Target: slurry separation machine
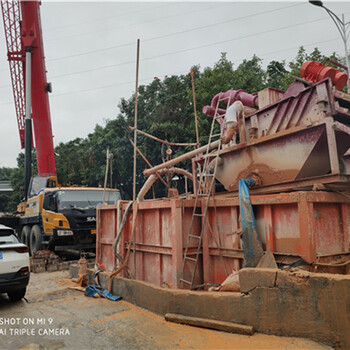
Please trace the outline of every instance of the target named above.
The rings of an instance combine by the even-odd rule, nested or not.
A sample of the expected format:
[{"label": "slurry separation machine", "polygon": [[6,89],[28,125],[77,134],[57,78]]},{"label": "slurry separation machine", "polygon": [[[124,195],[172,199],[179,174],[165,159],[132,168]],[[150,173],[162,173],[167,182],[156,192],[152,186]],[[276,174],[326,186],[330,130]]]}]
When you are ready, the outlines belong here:
[{"label": "slurry separation machine", "polygon": [[[251,95],[242,90],[231,90],[214,96],[210,105],[203,108],[203,113],[214,119],[209,144],[143,172],[148,178],[136,201],[132,204],[121,201],[115,206],[99,206],[97,217],[97,262],[108,270],[123,271],[124,276],[129,276],[158,285],[166,284],[175,288],[185,288],[222,282],[231,272],[246,266],[246,250],[252,247],[243,245],[244,237],[238,188],[241,179],[250,179],[250,197],[257,235],[263,251],[271,250],[279,267],[302,265],[311,271],[348,274],[350,264],[350,114],[350,95],[341,91],[347,80],[347,76],[339,70],[314,62],[306,62],[301,68],[301,78],[297,78],[284,92],[270,87]],[[145,200],[144,196],[157,177],[168,173],[179,173],[193,181],[193,193],[178,194],[175,190],[169,191],[168,198]],[[243,105],[243,112],[237,115],[236,137],[224,146],[221,141],[225,133],[225,119],[227,107],[238,101]],[[174,167],[178,162],[192,158],[192,173]],[[222,184],[226,191],[215,194],[215,181]],[[215,132],[218,128],[218,140],[214,140]]]}]

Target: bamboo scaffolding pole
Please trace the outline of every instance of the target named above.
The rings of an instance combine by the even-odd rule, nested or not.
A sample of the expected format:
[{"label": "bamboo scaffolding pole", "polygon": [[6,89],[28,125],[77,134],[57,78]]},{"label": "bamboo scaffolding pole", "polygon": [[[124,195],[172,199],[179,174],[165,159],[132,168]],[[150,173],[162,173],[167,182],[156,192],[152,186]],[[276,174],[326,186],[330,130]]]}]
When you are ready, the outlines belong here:
[{"label": "bamboo scaffolding pole", "polygon": [[[145,136],[150,138],[167,145],[172,146],[195,146],[198,144],[194,143],[175,143],[166,141],[149,134],[138,129],[136,129],[136,131],[137,133]],[[135,127],[128,126],[130,130],[135,132]]]},{"label": "bamboo scaffolding pole", "polygon": [[105,176],[104,183],[103,200],[103,205],[105,202],[105,196],[107,185],[108,172],[109,166],[109,148],[108,146],[106,153],[106,165]]},{"label": "bamboo scaffolding pole", "polygon": [[197,73],[193,71],[192,70],[190,74],[191,76],[192,91],[193,99],[193,104],[195,120],[196,138],[197,143],[196,146],[198,148],[200,146],[199,139],[198,120],[197,115],[196,103],[195,88],[194,83],[194,79],[193,75]]},{"label": "bamboo scaffolding pole", "polygon": [[133,167],[134,165],[133,172],[133,200],[137,199],[136,198],[136,168],[137,164],[136,161],[137,153],[136,155],[137,137],[137,131],[138,101],[138,86],[139,66],[139,57],[140,43],[140,39],[138,39],[137,42],[137,49],[136,76],[135,97],[135,103],[134,124],[134,162]]},{"label": "bamboo scaffolding pole", "polygon": [[110,165],[110,187],[112,190],[113,186],[113,154],[111,153],[109,153],[110,162],[109,167]]},{"label": "bamboo scaffolding pole", "polygon": [[[134,127],[135,127],[134,134],[134,158],[133,181],[133,192],[134,210],[133,225],[136,221],[137,209],[138,209],[137,202],[135,202],[136,196],[136,172],[137,164],[136,160],[137,154],[137,131],[138,101],[138,89],[139,67],[139,59],[140,43],[140,39],[138,39],[137,42],[137,50],[136,75],[135,98],[135,106]],[[134,272],[135,277],[136,275],[136,252],[135,247],[136,249],[135,238],[135,230],[133,226],[132,238],[133,240],[133,252]]]},{"label": "bamboo scaffolding pole", "polygon": [[[136,148],[137,151],[142,158],[151,169],[153,167],[151,163],[150,163],[146,157],[136,145],[135,147],[135,145],[131,138],[127,135],[128,138],[133,147]],[[156,173],[156,174],[158,177],[163,183],[166,187],[169,187],[169,184],[166,182],[164,180],[161,176],[160,174]]]},{"label": "bamboo scaffolding pole", "polygon": [[145,176],[149,176],[154,173],[155,173],[161,169],[168,167],[170,167],[178,163],[193,157],[199,154],[207,151],[207,148],[211,149],[216,148],[218,147],[220,140],[211,143],[184,154],[180,156],[158,165],[150,169],[147,169],[143,172]]}]

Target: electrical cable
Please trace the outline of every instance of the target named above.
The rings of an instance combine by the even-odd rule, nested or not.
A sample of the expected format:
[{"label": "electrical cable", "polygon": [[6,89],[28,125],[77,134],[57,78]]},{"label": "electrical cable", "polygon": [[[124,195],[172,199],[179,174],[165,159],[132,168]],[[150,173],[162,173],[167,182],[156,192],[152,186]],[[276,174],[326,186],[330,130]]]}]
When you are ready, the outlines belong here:
[{"label": "electrical cable", "polygon": [[[306,24],[309,24],[317,22],[328,19],[328,17],[324,17],[312,21],[302,22],[295,24],[281,27],[274,29],[263,31],[242,36],[234,38],[218,41],[211,43],[198,46],[170,52],[140,59],[140,61],[145,61],[172,55],[200,49],[218,45],[229,42],[250,38],[252,37],[266,34],[279,31]],[[52,76],[51,79],[55,79],[67,76],[92,72],[124,65],[130,64],[134,64],[136,60],[130,60],[132,61],[127,61],[110,65],[102,66],[85,70],[68,73],[55,76]]]},{"label": "electrical cable", "polygon": [[[65,92],[66,93],[53,94],[52,97],[53,98],[79,93],[94,91],[109,88],[131,84],[134,84],[134,81],[127,81],[127,82],[111,84],[98,87],[73,91]],[[269,55],[284,52],[298,49],[300,47],[291,47],[287,49],[273,51],[263,54],[257,54],[258,57],[268,56]],[[337,38],[311,43],[303,46],[306,47],[315,45],[322,44],[336,40]],[[186,74],[189,72],[182,70],[169,74],[169,76],[182,74]],[[141,79],[140,82],[145,82],[155,77],[152,76]],[[0,106],[13,104],[13,102],[8,102],[0,104]],[[235,63],[243,61],[245,59],[238,59],[231,62]],[[11,87],[11,85],[7,85],[5,86],[0,86],[0,88]]]},{"label": "electrical cable", "polygon": [[[64,93],[53,94],[52,97],[54,100],[57,96],[58,97],[80,93],[95,91],[110,88],[121,86],[125,85],[134,84],[134,81],[129,81],[127,82],[119,83],[101,86],[99,87],[84,89],[66,92]],[[287,51],[291,50],[298,49],[298,47],[294,47],[288,49],[271,52],[265,54],[259,55],[259,57]],[[171,73],[170,76],[174,75],[185,74],[189,71],[185,71],[181,70],[183,71],[179,71]],[[150,81],[150,80],[155,77],[147,77],[145,78],[140,80],[140,82],[145,82]],[[7,105],[11,105],[14,103],[12,102],[8,102],[0,104],[0,106]],[[240,62],[244,59],[240,59],[238,60],[233,61],[233,63]],[[334,41],[334,39],[325,41],[321,42],[317,42],[320,43],[324,43],[330,41]],[[309,45],[304,45],[305,47],[315,45],[313,44],[307,44]]]},{"label": "electrical cable", "polygon": [[[204,29],[228,23],[239,20],[257,16],[262,15],[273,12],[286,9],[297,6],[303,5],[305,4],[298,4],[279,8],[269,11],[265,11],[257,13],[252,15],[240,17],[215,23],[202,26],[177,32],[167,34],[142,40],[143,43],[156,40],[162,39],[168,37],[186,33],[190,32]],[[134,42],[126,43],[105,48],[92,50],[77,54],[51,59],[47,60],[51,62],[59,60],[66,59],[83,56],[90,54],[103,52],[120,48],[129,46],[134,45]]]},{"label": "electrical cable", "polygon": [[[117,16],[113,15],[114,16],[109,16],[97,19],[93,21],[89,20],[84,21],[80,22],[76,22],[72,24],[64,25],[65,29],[72,27],[80,26],[83,24],[87,24],[92,25],[90,24],[105,21],[111,19],[125,18],[125,16],[137,13],[140,13],[149,11],[153,11],[156,9],[162,8],[167,6],[167,4],[164,4],[164,5],[152,7],[153,8],[142,9],[142,10],[126,12],[122,14]],[[46,32],[52,31],[57,29],[62,30],[62,26],[56,26],[58,27],[53,27],[45,29],[45,33]]]},{"label": "electrical cable", "polygon": [[[92,31],[78,34],[71,35],[53,39],[49,40],[51,41],[55,41],[63,39],[67,39],[72,38],[79,37],[87,35],[94,34],[107,31],[109,32],[112,30],[124,28],[136,25],[138,25],[146,23],[153,23],[158,20],[162,20],[181,16],[188,13],[188,11],[186,11],[186,12],[178,14],[166,16],[163,16],[159,18],[146,20],[141,22],[139,20],[138,22],[115,27],[97,30]],[[209,9],[216,8],[224,6],[224,5],[219,6],[215,4],[215,6],[197,11],[197,13],[202,11],[206,11]]]}]

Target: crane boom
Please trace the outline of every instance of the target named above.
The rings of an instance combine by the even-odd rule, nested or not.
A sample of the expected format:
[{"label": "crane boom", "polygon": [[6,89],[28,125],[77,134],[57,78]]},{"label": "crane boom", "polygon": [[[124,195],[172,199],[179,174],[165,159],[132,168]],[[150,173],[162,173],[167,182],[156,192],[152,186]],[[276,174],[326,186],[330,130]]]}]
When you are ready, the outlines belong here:
[{"label": "crane boom", "polygon": [[[22,148],[25,147],[25,200],[18,205],[17,209],[20,214],[20,232],[21,241],[28,245],[32,254],[40,249],[48,249],[60,252],[73,249],[85,250],[94,250],[96,246],[96,205],[101,202],[115,205],[120,198],[119,190],[107,190],[100,188],[91,189],[77,187],[71,188],[57,186],[57,179],[48,93],[52,87],[47,83],[40,14],[40,1],[1,0],[2,10],[15,105]],[[32,177],[29,185],[30,173],[32,139],[31,132],[32,122],[37,156],[38,176]]]},{"label": "crane boom", "polygon": [[31,77],[32,115],[35,145],[37,156],[38,176],[52,175],[56,175],[56,169],[53,139],[48,93],[51,89],[47,82],[40,13],[40,7],[41,3],[38,1],[23,1],[15,0],[13,1],[1,1],[3,17],[10,69],[17,119],[22,149],[24,145],[25,92],[25,51],[31,50]]},{"label": "crane boom", "polygon": [[16,114],[21,146],[22,150],[24,147],[24,127],[25,105],[25,97],[23,63],[23,56],[20,31],[20,16],[19,1],[3,1],[1,2],[7,51],[11,77]]}]

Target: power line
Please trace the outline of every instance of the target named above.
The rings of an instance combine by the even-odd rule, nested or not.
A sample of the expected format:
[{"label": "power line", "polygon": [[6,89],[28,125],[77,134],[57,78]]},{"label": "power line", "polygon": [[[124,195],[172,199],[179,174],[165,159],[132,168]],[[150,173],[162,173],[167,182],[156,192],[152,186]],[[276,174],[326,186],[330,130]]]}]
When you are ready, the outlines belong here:
[{"label": "power line", "polygon": [[[250,34],[238,37],[215,42],[194,47],[175,51],[153,56],[139,59],[143,61],[152,60],[158,58],[186,52],[223,44],[224,43],[245,39],[252,37],[271,33],[279,31],[306,24],[310,24],[328,19],[328,17],[324,17],[311,21],[302,22],[295,24],[281,27],[261,32],[255,33]],[[67,76],[86,73],[112,68],[129,64],[135,63],[135,59],[130,61],[127,61],[119,63],[103,66],[98,67],[85,70],[68,73],[55,76],[51,77],[51,79],[55,79]]]},{"label": "power line", "polygon": [[[124,47],[134,45],[134,42],[129,42],[131,43],[127,43],[105,48],[93,50],[86,52],[81,53],[62,57],[49,59],[45,60],[51,62],[74,57],[78,57],[89,54],[102,52]],[[85,35],[102,31],[111,30],[109,29],[105,29],[107,30],[103,30],[91,32],[80,34],[69,36],[63,37],[56,39],[52,39],[50,40],[51,42],[59,39],[68,38]],[[173,15],[166,17],[159,18],[159,19],[170,18],[183,15],[184,14],[180,14],[176,15]],[[151,20],[147,21],[141,22],[130,24],[132,25],[144,23],[153,22],[156,20]],[[158,39],[162,37],[161,35],[160,37],[156,37],[143,40],[143,42],[145,41],[149,41]],[[0,72],[7,71],[8,71],[8,68],[3,68],[5,69],[0,69]],[[215,8],[221,7],[225,5],[220,6],[216,5],[215,4]],[[114,29],[125,27],[125,26],[121,26],[119,27],[115,27]],[[201,11],[209,10],[207,8],[202,10]],[[210,7],[209,9],[211,9],[214,7]],[[172,35],[171,33],[170,35],[166,35],[168,36]],[[160,6],[160,7],[164,7],[165,5],[164,6]],[[126,25],[126,26],[130,26],[131,25]],[[177,34],[176,32],[175,35]]]},{"label": "power line", "polygon": [[[80,93],[93,91],[100,90],[108,88],[116,87],[136,83],[133,81],[129,81],[127,82],[119,83],[102,86],[95,88],[84,89],[67,92],[58,94],[54,94],[53,93],[52,98]],[[289,51],[299,49],[299,45],[298,47],[291,47],[286,49],[273,51],[266,53],[257,55],[260,57],[267,56],[273,54]],[[302,46],[306,47],[335,41],[338,38],[329,39],[329,40],[314,42],[309,44],[303,45]],[[188,70],[184,71],[184,70],[175,72],[172,73],[167,75],[173,75],[184,74],[188,73]],[[154,77],[146,77],[148,78],[141,79],[140,82],[148,81]],[[235,63],[243,61],[245,59],[241,58],[243,59],[234,60],[233,63]],[[13,102],[10,102],[6,103],[0,104],[0,106],[13,104]]]},{"label": "power line", "polygon": [[[113,87],[121,86],[135,83],[134,81],[131,81],[127,82],[119,83],[103,86],[96,88],[85,89],[69,92],[53,95],[53,97],[69,95],[70,94],[85,92],[99,90],[108,88]],[[300,47],[291,47],[291,48],[269,52],[264,54],[259,54],[259,57],[267,56],[269,55],[287,51],[295,50],[299,48]],[[306,47],[315,45],[322,44],[336,40],[336,38],[328,40],[315,42],[310,44],[304,45],[302,45]],[[174,72],[168,75],[172,76],[173,75],[184,74],[188,73],[188,70],[184,71],[184,70],[180,71]],[[148,81],[154,77],[148,77],[141,80],[139,81]],[[234,60],[233,63],[240,62],[244,60],[245,59],[237,59],[239,60]]]},{"label": "power line", "polygon": [[[265,34],[298,26],[305,24],[309,24],[327,19],[328,18],[321,18],[311,21],[303,22],[270,30],[263,32],[255,33],[239,37],[208,44],[203,45],[191,48],[185,49],[163,54],[145,58],[141,60],[149,60],[157,58],[184,52],[202,48],[206,47],[213,46],[232,41],[244,39],[258,35]],[[82,71],[74,72],[56,76],[50,77],[56,79],[61,77],[85,73],[98,70],[106,69],[119,66],[130,64],[136,62],[133,60],[116,64],[94,68]],[[217,23],[199,27],[192,29],[156,37],[147,39],[144,41],[149,41],[154,40],[173,35],[178,35],[178,34],[213,26],[234,21],[240,19],[248,17],[246,16],[242,17],[224,21]],[[281,10],[295,6],[299,6],[301,4],[297,4],[272,10],[277,11]],[[260,15],[265,14],[272,11],[265,11],[251,15],[252,16],[256,16]],[[128,44],[119,45],[119,47],[133,44],[135,43],[126,43]],[[275,51],[272,53],[282,52],[287,50],[280,50],[279,51]],[[1,88],[11,87],[11,85],[8,85],[0,87]],[[81,54],[88,54],[91,52],[87,52]],[[106,48],[106,50],[113,49],[111,48]]]},{"label": "power line", "polygon": [[[167,34],[142,40],[143,43],[161,39],[177,35],[183,34],[208,28],[241,20],[257,16],[268,14],[282,10],[288,9],[294,7],[304,5],[306,5],[302,3],[292,5],[278,8],[273,10],[267,11],[263,11],[258,13],[252,14],[223,21],[205,25],[189,29]],[[122,44],[100,49],[91,50],[77,54],[65,56],[47,60],[51,62],[55,61],[77,57],[90,54],[103,52],[120,48],[130,46],[135,44],[133,41],[128,43]]]},{"label": "power line", "polygon": [[[262,54],[257,54],[258,57],[268,56],[270,55],[293,50],[297,50],[301,47],[299,46],[295,46],[297,47],[291,47],[287,49],[277,50]],[[332,39],[321,41],[315,42],[310,44],[302,45],[300,46],[307,47],[330,42],[335,42],[333,41],[338,40],[338,38],[334,38]],[[233,61],[234,62],[238,62],[242,61],[242,59],[241,59]]]},{"label": "power line", "polygon": [[[124,28],[132,26],[137,25],[148,23],[152,23],[156,21],[182,16],[188,13],[188,11],[182,13],[173,15],[159,17],[154,19],[150,19],[143,21],[139,21],[135,23],[130,23],[125,25],[117,26],[109,28],[97,30],[92,31],[83,33],[60,37],[60,38],[51,39],[50,41],[56,41],[58,40],[71,38],[83,36],[112,30]],[[216,3],[216,5],[209,8],[201,9],[202,10],[197,10],[196,13],[209,10],[215,8],[219,8],[225,6],[227,6],[227,4],[223,5],[217,5]]]},{"label": "power line", "polygon": [[[84,24],[88,24],[95,23],[111,19],[116,19],[121,18],[127,15],[128,15],[150,11],[154,11],[156,9],[162,8],[168,6],[168,4],[164,4],[164,5],[157,6],[150,8],[140,10],[136,11],[129,11],[117,16],[113,15],[114,16],[109,16],[97,19],[93,21],[89,20],[83,21],[81,22],[68,25],[65,25],[65,29],[71,27],[75,27]],[[45,32],[54,30],[58,29],[62,30],[62,26],[55,26],[57,27],[53,27],[45,29]]]}]

